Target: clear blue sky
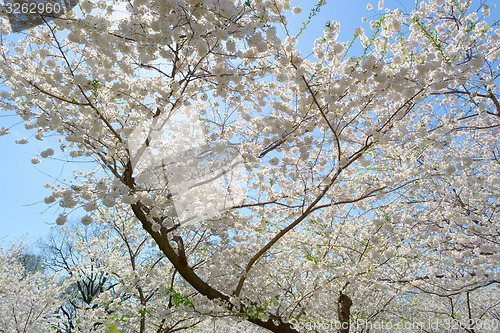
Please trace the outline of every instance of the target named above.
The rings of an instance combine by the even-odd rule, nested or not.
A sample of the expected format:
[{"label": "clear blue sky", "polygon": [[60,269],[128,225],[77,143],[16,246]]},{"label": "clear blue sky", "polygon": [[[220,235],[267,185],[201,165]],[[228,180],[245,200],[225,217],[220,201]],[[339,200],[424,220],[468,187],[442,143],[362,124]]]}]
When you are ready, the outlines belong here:
[{"label": "clear blue sky", "polygon": [[[61,210],[56,207],[49,209],[47,205],[43,203],[43,199],[51,194],[50,190],[44,188],[44,184],[54,181],[51,177],[68,178],[72,176],[72,170],[79,167],[78,165],[44,159],[37,166],[30,163],[31,158],[38,156],[40,152],[52,146],[57,138],[49,138],[41,142],[33,137],[33,130],[28,131],[24,129],[25,125],[21,124],[11,128],[11,135],[0,136],[0,155],[2,159],[0,165],[1,182],[2,187],[0,205],[0,247],[6,246],[10,243],[17,243],[22,240],[29,243],[47,234]],[[368,34],[368,23],[361,23],[362,16],[368,17],[368,21],[376,15],[376,11],[368,11],[366,6],[369,2],[377,9],[377,1],[359,0],[330,0],[322,9],[321,14],[314,18],[309,28],[299,39],[299,44],[304,56],[311,52],[314,40],[322,35],[322,28],[327,21],[337,21],[341,23],[341,33],[338,41],[350,41],[356,27],[364,26]],[[294,0],[291,6],[303,6],[303,12],[296,16],[290,15],[290,32],[294,34],[299,31],[301,24],[307,17],[310,9],[317,1],[309,0]],[[407,7],[405,11],[410,11],[414,5],[414,1],[403,1],[385,0],[385,6],[391,9]],[[6,112],[0,111],[0,126],[10,127],[21,120],[16,117],[6,116]],[[30,143],[25,145],[18,145],[13,142],[24,137],[30,139]],[[81,215],[75,212],[75,218]]]},{"label": "clear blue sky", "polygon": [[[53,226],[56,218],[63,211],[57,205],[51,208],[43,202],[44,198],[51,195],[51,191],[43,186],[48,183],[54,183],[54,179],[72,178],[72,169],[79,169],[86,166],[69,163],[59,160],[42,159],[42,163],[35,165],[31,164],[31,157],[39,157],[41,151],[51,147],[56,148],[59,144],[56,137],[47,138],[43,141],[39,141],[34,138],[32,130],[27,131],[22,124],[11,128],[11,134],[0,137],[0,153],[3,158],[0,164],[1,183],[2,187],[0,205],[0,248],[12,243],[18,243],[22,240],[25,245],[37,240],[39,236],[47,234],[51,226]],[[19,122],[18,117],[0,117],[0,127]],[[13,141],[26,137],[31,142],[23,145],[15,144]],[[55,148],[57,158],[63,158],[62,154],[58,154]],[[79,215],[76,211],[74,217]]]}]

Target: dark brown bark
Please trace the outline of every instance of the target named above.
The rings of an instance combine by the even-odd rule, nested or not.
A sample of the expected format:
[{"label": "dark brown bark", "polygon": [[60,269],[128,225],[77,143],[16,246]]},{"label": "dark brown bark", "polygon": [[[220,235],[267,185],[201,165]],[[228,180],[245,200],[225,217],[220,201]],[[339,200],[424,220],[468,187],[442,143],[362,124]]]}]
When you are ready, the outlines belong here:
[{"label": "dark brown bark", "polygon": [[350,327],[350,309],[352,305],[352,301],[349,296],[346,295],[341,292],[340,291],[340,295],[338,299],[338,314],[340,325],[339,333],[349,333]]},{"label": "dark brown bark", "polygon": [[[176,252],[170,244],[168,237],[167,231],[164,227],[158,232],[153,231],[151,222],[149,222],[141,204],[137,203],[131,205],[133,211],[135,215],[141,222],[144,228],[153,238],[159,247],[181,276],[195,289],[201,294],[212,300],[220,300],[227,304],[227,309],[235,314],[245,315],[248,321],[273,332],[292,333],[298,333],[298,331],[292,328],[291,324],[283,322],[282,318],[270,315],[268,321],[253,317],[248,317],[247,312],[248,309],[244,306],[237,310],[230,302],[230,296],[224,294],[212,287],[202,280],[188,264],[184,251]],[[176,239],[180,250],[181,239]]]}]

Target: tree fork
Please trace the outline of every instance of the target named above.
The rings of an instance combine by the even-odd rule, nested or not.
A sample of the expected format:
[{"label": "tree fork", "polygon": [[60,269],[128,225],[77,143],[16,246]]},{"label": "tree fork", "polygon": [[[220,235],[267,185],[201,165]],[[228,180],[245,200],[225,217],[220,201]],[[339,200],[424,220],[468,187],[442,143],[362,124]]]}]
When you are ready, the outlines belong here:
[{"label": "tree fork", "polygon": [[[212,300],[220,300],[227,304],[228,310],[232,311],[236,310],[234,305],[230,301],[230,296],[224,294],[209,285],[198,276],[188,264],[186,258],[176,253],[170,244],[168,238],[168,234],[163,226],[159,232],[152,231],[152,223],[148,221],[147,217],[141,208],[139,203],[131,205],[134,214],[141,222],[143,227],[153,238],[161,250],[183,278],[195,289],[201,294]],[[277,333],[299,333],[289,323],[285,323],[282,319],[276,316],[270,315],[268,320],[264,321],[258,318],[251,318],[247,317],[246,320],[261,327]],[[238,313],[247,316],[247,307],[243,305],[238,309]]]}]

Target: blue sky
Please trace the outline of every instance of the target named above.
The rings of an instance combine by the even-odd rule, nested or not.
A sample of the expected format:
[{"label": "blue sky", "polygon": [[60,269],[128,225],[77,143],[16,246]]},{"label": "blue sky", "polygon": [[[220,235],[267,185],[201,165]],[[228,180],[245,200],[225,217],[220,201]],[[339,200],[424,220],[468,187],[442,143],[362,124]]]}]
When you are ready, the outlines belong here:
[{"label": "blue sky", "polygon": [[[22,240],[25,245],[37,240],[39,236],[47,234],[52,225],[53,227],[56,217],[63,211],[56,206],[51,208],[43,202],[43,199],[51,194],[51,190],[44,188],[45,184],[54,182],[55,178],[62,179],[72,177],[72,170],[89,166],[53,159],[42,159],[42,163],[34,165],[30,162],[32,157],[40,156],[40,152],[48,148],[58,146],[57,137],[47,138],[43,141],[39,141],[34,138],[32,131],[27,131],[22,124],[11,128],[11,134],[0,137],[0,154],[4,157],[0,166],[1,181],[2,187],[0,209],[3,213],[0,218],[0,247],[12,243],[18,243]],[[20,120],[15,117],[0,117],[0,127],[16,123]],[[23,145],[15,144],[13,141],[26,137],[31,142]],[[58,156],[56,149],[56,158],[65,158],[61,155]],[[76,218],[79,213],[75,213]]]},{"label": "blue sky", "polygon": [[[19,122],[20,118],[11,116],[1,110],[0,117],[0,126],[10,127],[11,134],[4,136],[0,136],[0,154],[3,158],[0,164],[0,171],[2,187],[0,205],[0,248],[9,244],[23,242],[28,244],[47,234],[61,210],[56,207],[49,208],[42,200],[52,193],[49,189],[44,188],[44,184],[54,181],[52,177],[71,178],[73,169],[77,169],[82,166],[62,161],[43,159],[41,164],[33,165],[30,161],[32,157],[39,156],[40,152],[52,146],[53,148],[58,137],[48,138],[40,142],[33,137],[33,130],[27,131],[22,123],[12,127],[11,126]],[[365,15],[369,20],[376,15],[376,11],[368,11],[366,5],[371,2],[373,6],[377,7],[377,1],[359,0],[329,0],[318,16],[314,18],[308,29],[299,39],[299,45],[304,55],[310,53],[315,39],[322,36],[322,29],[327,21],[337,21],[341,23],[341,30],[339,41],[350,41],[356,27],[364,26],[367,31],[368,23],[363,24],[360,19]],[[294,0],[292,6],[302,6],[304,10],[301,14],[289,18],[291,33],[297,33],[302,25],[302,21],[306,20],[310,8],[317,2],[306,0]],[[385,1],[386,7],[392,9],[405,7],[409,11],[414,5],[413,1],[392,1]],[[28,138],[31,143],[24,145],[18,145],[13,142],[24,137]],[[76,218],[81,215],[76,212],[69,216]]]}]

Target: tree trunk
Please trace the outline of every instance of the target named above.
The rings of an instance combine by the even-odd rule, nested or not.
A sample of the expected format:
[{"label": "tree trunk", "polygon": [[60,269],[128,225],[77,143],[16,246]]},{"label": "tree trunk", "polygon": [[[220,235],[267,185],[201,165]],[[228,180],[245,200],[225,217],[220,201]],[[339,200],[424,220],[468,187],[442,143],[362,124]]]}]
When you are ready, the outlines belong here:
[{"label": "tree trunk", "polygon": [[352,305],[352,301],[349,296],[346,295],[341,293],[340,291],[340,295],[338,299],[338,315],[340,323],[340,326],[339,333],[349,333],[350,325],[350,308]]}]

